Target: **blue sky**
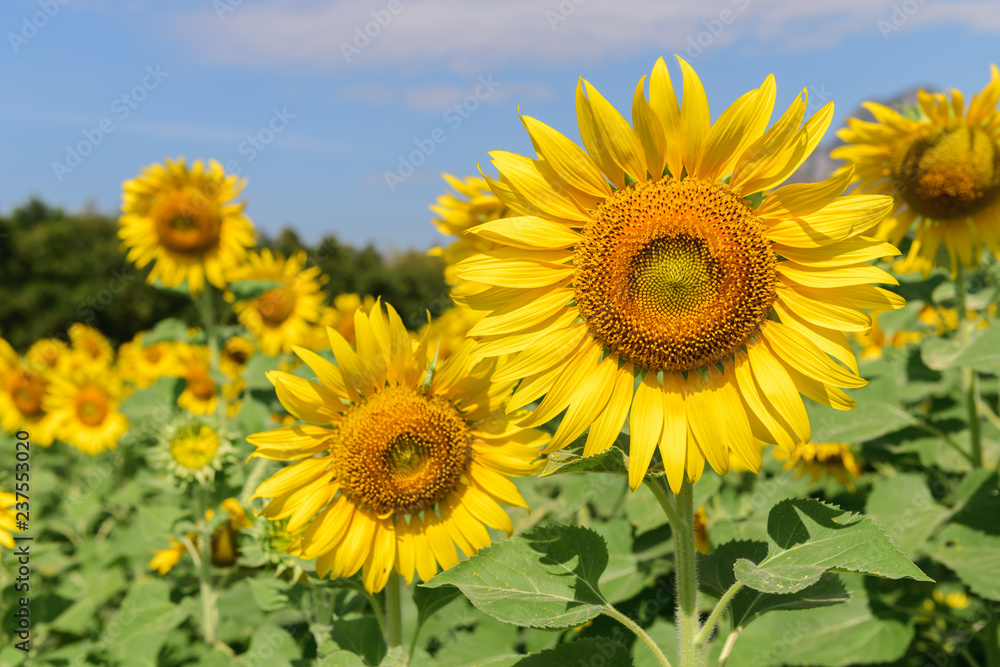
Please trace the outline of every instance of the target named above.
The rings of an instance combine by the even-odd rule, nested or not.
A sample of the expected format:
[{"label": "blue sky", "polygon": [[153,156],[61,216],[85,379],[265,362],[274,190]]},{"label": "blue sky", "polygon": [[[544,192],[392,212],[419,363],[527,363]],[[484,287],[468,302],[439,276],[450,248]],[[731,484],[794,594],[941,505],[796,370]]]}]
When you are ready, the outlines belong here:
[{"label": "blue sky", "polygon": [[121,182],[166,156],[218,159],[246,176],[247,211],[259,229],[272,233],[290,225],[309,241],[331,232],[351,243],[374,242],[384,249],[425,248],[439,241],[426,207],[445,189],[440,173],[473,174],[480,162],[489,173],[489,150],[529,153],[531,146],[516,114],[519,108],[577,139],[573,95],[579,76],[587,79],[629,117],[635,84],[662,54],[676,76],[675,52],[692,63],[705,85],[714,118],[734,99],[774,72],[779,90],[775,118],[800,90],[837,106],[833,129],[865,99],[885,99],[916,86],[977,92],[988,82],[990,63],[1000,61],[1000,13],[995,0],[714,0],[698,3],[651,0],[351,0],[5,0],[0,7],[0,80],[6,101],[0,108],[0,210],[6,212],[35,195],[74,211],[91,202],[106,213],[118,210]]}]

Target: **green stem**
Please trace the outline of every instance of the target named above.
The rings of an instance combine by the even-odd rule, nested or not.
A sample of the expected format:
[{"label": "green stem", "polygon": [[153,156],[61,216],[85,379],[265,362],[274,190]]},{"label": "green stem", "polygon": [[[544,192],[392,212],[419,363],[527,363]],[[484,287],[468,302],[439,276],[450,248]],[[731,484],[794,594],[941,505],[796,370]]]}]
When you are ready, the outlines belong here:
[{"label": "green stem", "polygon": [[199,313],[202,319],[211,356],[211,366],[213,371],[218,371],[219,365],[219,351],[220,347],[217,335],[217,325],[214,301],[214,288],[207,284],[197,302]]},{"label": "green stem", "polygon": [[646,477],[645,481],[647,486],[651,490],[664,511],[667,517],[672,529],[676,534],[682,521],[674,507],[672,499],[673,495],[666,483],[664,478],[660,477]]},{"label": "green stem", "polygon": [[386,600],[386,640],[389,650],[402,646],[401,587],[401,578],[394,570],[390,575],[385,588]]},{"label": "green stem", "polygon": [[378,598],[361,586],[360,589],[368,599],[371,606],[377,622],[383,635],[386,636],[387,632],[385,617],[382,608],[382,606]]},{"label": "green stem", "polygon": [[[978,387],[977,376],[973,368],[961,367],[961,373],[963,394],[965,399],[969,425],[972,465],[977,468],[983,466],[980,417],[978,411]],[[955,282],[958,305],[958,317],[961,339],[963,346],[968,346],[970,342],[970,334],[966,311],[965,270],[962,264],[958,261]]]},{"label": "green stem", "polygon": [[981,633],[984,655],[985,653],[987,667],[1000,667],[1000,635],[997,634],[1000,629],[1000,619],[995,613]]},{"label": "green stem", "polygon": [[719,619],[735,595],[739,593],[744,586],[742,582],[735,582],[725,593],[716,605],[695,640],[698,645],[703,644],[708,641]]},{"label": "green stem", "polygon": [[973,465],[976,468],[976,463],[972,455],[956,442],[946,433],[930,424],[919,419],[915,419],[914,425],[933,435],[941,438],[944,443],[956,451]]},{"label": "green stem", "polygon": [[267,474],[270,462],[270,460],[262,457],[258,457],[250,471],[239,495],[239,501],[243,506],[247,506],[253,493]]},{"label": "green stem", "polygon": [[703,659],[701,646],[695,642],[700,630],[699,620],[697,570],[694,530],[693,485],[684,480],[679,493],[676,496],[676,513],[680,520],[678,530],[674,532],[676,577],[678,594],[677,625],[682,667],[703,667]]},{"label": "green stem", "polygon": [[739,635],[743,628],[736,628],[728,635],[717,662],[717,667],[724,667]]},{"label": "green stem", "polygon": [[609,604],[602,609],[602,613],[616,620],[634,633],[638,638],[644,642],[662,667],[671,667],[669,661],[653,640],[640,626],[627,616],[623,614]]},{"label": "green stem", "polygon": [[211,566],[211,541],[212,533],[210,521],[206,518],[207,502],[205,488],[199,488],[197,495],[197,517],[201,525],[199,569],[200,589],[202,601],[203,623],[203,633],[206,644],[214,647],[216,640],[216,632],[217,612],[215,594],[212,581]]}]

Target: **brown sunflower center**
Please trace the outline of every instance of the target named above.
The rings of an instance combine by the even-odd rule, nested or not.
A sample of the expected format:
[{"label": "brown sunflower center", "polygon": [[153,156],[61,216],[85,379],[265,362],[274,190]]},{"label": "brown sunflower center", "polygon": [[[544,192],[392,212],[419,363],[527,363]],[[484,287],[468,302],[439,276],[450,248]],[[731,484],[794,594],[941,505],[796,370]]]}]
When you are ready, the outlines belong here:
[{"label": "brown sunflower center", "polygon": [[468,426],[454,407],[444,399],[431,397],[417,390],[396,386],[377,393],[347,411],[340,429],[340,436],[332,449],[338,480],[344,492],[354,501],[369,507],[382,516],[391,512],[407,514],[430,509],[454,489],[468,465],[471,449],[471,440]]},{"label": "brown sunflower center", "polygon": [[197,367],[190,370],[186,377],[186,386],[196,398],[202,401],[210,400],[216,394],[216,383],[208,374],[208,370],[202,367]]},{"label": "brown sunflower center", "polygon": [[162,194],[154,201],[150,214],[155,222],[155,229],[160,243],[172,251],[181,255],[196,256],[203,254],[219,246],[221,222],[217,209],[208,199],[193,188],[186,188]]},{"label": "brown sunflower center", "polygon": [[42,406],[45,393],[46,385],[40,374],[16,369],[10,373],[7,383],[7,389],[17,410],[25,416],[36,416],[43,412]]},{"label": "brown sunflower center", "polygon": [[286,287],[279,287],[266,292],[255,300],[254,306],[264,322],[270,326],[278,326],[287,320],[294,310],[297,298],[293,289]]},{"label": "brown sunflower center", "polygon": [[91,385],[83,388],[76,397],[75,407],[77,416],[80,422],[87,426],[94,427],[101,425],[104,421],[109,411],[109,404],[107,395],[98,387]]},{"label": "brown sunflower center", "polygon": [[172,457],[177,464],[190,470],[197,470],[211,463],[215,456],[220,444],[219,438],[216,432],[206,425],[183,428],[177,432],[171,442],[170,448]]},{"label": "brown sunflower center", "polygon": [[982,129],[965,126],[943,129],[932,135],[913,141],[897,160],[893,168],[893,175],[904,199],[915,212],[931,218],[944,220],[971,215],[990,205],[1000,194],[1000,147]]},{"label": "brown sunflower center", "polygon": [[618,355],[642,368],[657,371],[690,371],[718,362],[745,343],[767,317],[775,297],[775,259],[763,225],[743,200],[725,188],[697,180],[646,182],[620,190],[599,205],[575,254],[575,299],[592,334]]}]

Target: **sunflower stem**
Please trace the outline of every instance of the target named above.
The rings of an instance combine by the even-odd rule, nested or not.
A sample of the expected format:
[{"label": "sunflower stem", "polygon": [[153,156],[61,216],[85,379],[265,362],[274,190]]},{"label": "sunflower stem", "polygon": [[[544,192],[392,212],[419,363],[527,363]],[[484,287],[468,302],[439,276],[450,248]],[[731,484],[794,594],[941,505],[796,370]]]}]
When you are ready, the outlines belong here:
[{"label": "sunflower stem", "polygon": [[674,531],[675,559],[678,604],[677,613],[677,624],[682,667],[703,667],[703,658],[701,646],[696,642],[700,631],[698,603],[697,563],[694,536],[694,519],[693,486],[690,482],[684,481],[675,499],[676,513],[680,521]]},{"label": "sunflower stem", "polygon": [[[980,417],[979,413],[978,380],[977,375],[974,369],[963,366],[961,370],[962,386],[968,417],[972,464],[977,468],[983,465]],[[970,324],[967,320],[966,278],[964,267],[961,262],[957,262],[955,283],[957,300],[958,319],[962,346],[967,347],[970,342]]]},{"label": "sunflower stem", "polygon": [[217,614],[215,593],[212,582],[211,565],[211,539],[212,535],[211,522],[206,518],[207,506],[207,490],[201,486],[197,495],[197,517],[201,526],[201,533],[200,538],[201,546],[199,564],[200,589],[202,601],[203,623],[203,633],[206,644],[213,647],[216,642],[216,626]]},{"label": "sunflower stem", "polygon": [[627,616],[619,611],[608,603],[601,612],[616,620],[634,633],[642,641],[643,641],[653,654],[661,667],[671,667],[670,662],[653,640],[640,626]]},{"label": "sunflower stem", "polygon": [[733,597],[740,592],[745,585],[740,582],[736,582],[728,589],[716,605],[695,640],[698,645],[706,643],[711,636],[722,614],[728,607]]},{"label": "sunflower stem", "polygon": [[386,640],[389,650],[402,646],[401,589],[402,582],[399,574],[394,571],[390,575],[385,589],[386,597]]}]

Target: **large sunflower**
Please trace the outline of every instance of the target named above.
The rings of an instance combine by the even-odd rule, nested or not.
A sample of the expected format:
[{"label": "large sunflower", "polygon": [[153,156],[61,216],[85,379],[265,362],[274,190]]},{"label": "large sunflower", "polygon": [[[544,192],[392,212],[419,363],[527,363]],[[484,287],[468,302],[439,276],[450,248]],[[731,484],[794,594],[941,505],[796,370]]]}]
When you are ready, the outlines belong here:
[{"label": "large sunflower", "polygon": [[116,449],[119,440],[129,428],[128,419],[118,410],[122,393],[122,382],[116,373],[94,366],[84,366],[66,376],[57,376],[53,379],[51,394],[46,397],[46,408],[53,413],[54,427],[58,438],[74,446],[89,455],[95,455],[109,449]]},{"label": "large sunflower", "polygon": [[253,225],[243,212],[245,204],[233,202],[246,183],[234,175],[226,175],[218,161],[195,161],[189,168],[182,157],[145,167],[141,175],[123,184],[123,200],[119,231],[123,250],[128,249],[127,259],[141,269],[153,261],[153,267],[148,277],[150,284],[159,279],[164,286],[175,287],[186,281],[192,294],[201,293],[206,280],[219,288],[225,287],[225,271],[243,261],[247,247],[254,244]]},{"label": "large sunflower", "polygon": [[503,408],[514,382],[491,384],[495,362],[471,359],[472,341],[451,355],[428,379],[425,344],[414,343],[391,306],[386,316],[379,304],[368,313],[356,311],[357,351],[333,328],[328,335],[338,366],[301,347],[294,350],[319,378],[320,385],[280,371],[268,373],[282,403],[295,417],[315,425],[292,426],[250,436],[248,440],[258,448],[254,455],[282,461],[296,461],[261,484],[254,497],[274,498],[262,512],[272,520],[288,519],[286,530],[294,534],[305,528],[289,552],[304,559],[315,558],[319,576],[348,577],[363,568],[364,586],[370,591],[382,590],[393,567],[410,583],[416,572],[425,582],[438,571],[458,563],[455,543],[468,556],[491,543],[485,525],[511,532],[513,524],[499,503],[526,506],[509,476],[529,475],[540,468],[539,453],[548,436],[508,424]]},{"label": "large sunflower", "polygon": [[972,269],[978,265],[983,245],[1000,257],[1000,112],[996,109],[1000,94],[1000,70],[993,64],[990,83],[970,101],[967,110],[962,92],[952,89],[950,99],[944,94],[919,91],[916,117],[908,117],[877,103],[869,102],[863,105],[875,117],[875,123],[849,118],[849,127],[836,133],[848,144],[833,151],[832,157],[855,164],[855,178],[865,191],[896,195],[893,213],[878,229],[877,236],[897,245],[912,227],[916,233],[906,258],[896,265],[897,270],[929,272],[936,264],[938,250],[944,244],[953,273],[961,265]]},{"label": "large sunflower", "polygon": [[[21,360],[11,346],[4,339],[0,338],[0,426],[8,433],[13,434],[22,429],[30,431],[32,443],[42,446],[50,446],[54,439],[54,422],[52,413],[46,409],[45,405],[50,389],[49,371],[35,368]],[[39,362],[40,369],[48,368]]]},{"label": "large sunflower", "polygon": [[324,297],[322,286],[326,279],[318,266],[304,268],[307,254],[303,251],[294,254],[286,260],[282,253],[273,253],[265,248],[260,253],[250,252],[246,264],[231,272],[231,280],[272,280],[282,284],[254,299],[236,302],[235,309],[241,323],[254,335],[261,351],[269,356],[291,351],[293,346],[302,344],[307,338],[311,328],[319,319]]},{"label": "large sunflower", "polygon": [[895,252],[889,245],[864,236],[892,207],[886,196],[841,196],[850,174],[819,183],[779,186],[815,148],[833,116],[829,104],[802,125],[807,102],[802,96],[765,132],[774,102],[774,77],[738,99],[712,125],[703,87],[693,69],[683,61],[683,106],[679,105],[665,63],[660,58],[652,71],[647,102],[640,79],[633,101],[633,126],[585,80],[578,88],[575,102],[584,149],[534,118],[522,117],[540,159],[491,152],[501,177],[489,185],[518,215],[477,226],[473,231],[500,246],[459,263],[459,277],[488,284],[490,289],[463,299],[471,307],[489,314],[470,331],[483,340],[476,354],[488,357],[513,354],[494,378],[501,383],[522,379],[508,409],[514,410],[545,397],[521,426],[535,426],[567,411],[548,449],[566,446],[590,428],[584,452],[589,455],[608,448],[630,416],[629,484],[634,490],[641,482],[658,445],[672,490],[700,477],[706,459],[719,474],[727,473],[731,454],[751,470],[760,470],[760,448],[754,439],[792,450],[796,440],[809,441],[810,427],[800,394],[843,410],[855,404],[840,388],[863,386],[850,345],[842,331],[866,331],[872,320],[863,309],[899,308],[902,299],[868,283],[896,281],[866,261]]}]

